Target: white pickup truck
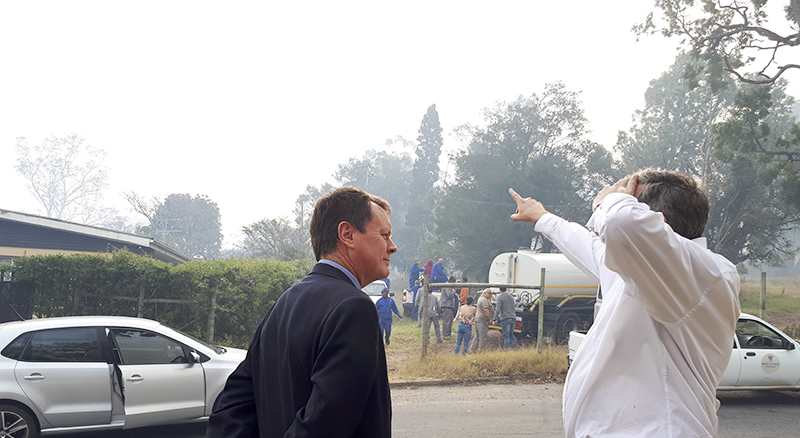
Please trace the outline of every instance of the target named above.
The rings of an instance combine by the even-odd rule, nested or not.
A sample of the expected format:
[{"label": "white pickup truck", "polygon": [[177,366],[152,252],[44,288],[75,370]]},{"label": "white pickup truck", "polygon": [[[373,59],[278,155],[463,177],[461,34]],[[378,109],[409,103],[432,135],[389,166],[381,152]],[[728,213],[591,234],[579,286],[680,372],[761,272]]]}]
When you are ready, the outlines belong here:
[{"label": "white pickup truck", "polygon": [[[800,389],[800,342],[793,339],[765,321],[755,316],[742,313],[739,318],[733,343],[731,358],[717,390],[766,389]],[[586,334],[572,330],[569,337],[569,345],[568,364],[571,364]]]},{"label": "white pickup truck", "polygon": [[568,354],[567,359],[568,367],[571,366],[576,354],[586,335],[586,333],[577,331],[570,331],[568,341]]}]

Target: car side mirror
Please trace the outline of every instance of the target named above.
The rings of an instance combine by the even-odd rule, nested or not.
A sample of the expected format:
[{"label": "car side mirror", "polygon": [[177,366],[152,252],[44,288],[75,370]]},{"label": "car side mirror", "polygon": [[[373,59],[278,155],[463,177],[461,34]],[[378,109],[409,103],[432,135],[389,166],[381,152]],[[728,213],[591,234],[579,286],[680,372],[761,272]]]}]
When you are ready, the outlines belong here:
[{"label": "car side mirror", "polygon": [[390,292],[389,296],[390,295],[392,297],[396,296],[395,295],[395,293],[394,292]]},{"label": "car side mirror", "polygon": [[796,347],[795,343],[790,341],[784,341],[786,345],[786,350],[794,350]]},{"label": "car side mirror", "polygon": [[191,354],[191,359],[192,363],[198,363],[200,362],[200,358],[199,354],[195,351],[191,351],[190,356]]}]

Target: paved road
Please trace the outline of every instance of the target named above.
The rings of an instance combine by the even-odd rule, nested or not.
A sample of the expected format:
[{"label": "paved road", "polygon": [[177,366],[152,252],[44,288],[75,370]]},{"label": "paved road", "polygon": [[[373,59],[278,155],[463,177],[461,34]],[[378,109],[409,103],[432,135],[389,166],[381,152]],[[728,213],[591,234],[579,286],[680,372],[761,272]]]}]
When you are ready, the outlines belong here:
[{"label": "paved road", "polygon": [[393,438],[427,437],[448,438],[479,437],[522,437],[549,438],[563,436],[561,421],[561,385],[550,384],[540,385],[521,384],[517,385],[484,385],[433,387],[423,387],[392,390],[393,412]]},{"label": "paved road", "polygon": [[[551,384],[538,385],[530,384],[486,384],[480,385],[436,386],[397,388],[392,389],[393,409],[393,438],[414,438],[427,437],[448,438],[481,437],[507,437],[550,438],[563,436],[561,421],[561,385]],[[800,392],[754,391],[719,392],[718,397],[721,401],[719,438],[763,438],[797,436],[797,420],[800,416]],[[85,434],[85,438],[203,438],[205,429],[204,423],[107,433]]]}]

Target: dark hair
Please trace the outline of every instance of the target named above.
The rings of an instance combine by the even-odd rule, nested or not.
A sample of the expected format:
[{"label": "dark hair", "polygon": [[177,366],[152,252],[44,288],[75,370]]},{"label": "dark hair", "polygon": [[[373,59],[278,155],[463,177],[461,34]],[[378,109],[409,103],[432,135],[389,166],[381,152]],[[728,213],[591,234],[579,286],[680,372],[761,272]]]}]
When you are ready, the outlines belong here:
[{"label": "dark hair", "polygon": [[471,296],[467,296],[465,301],[466,305],[471,305],[473,302],[473,297]]},{"label": "dark hair", "polygon": [[451,275],[448,280],[448,282],[454,282],[456,281],[456,277]]},{"label": "dark hair", "polygon": [[646,204],[654,211],[661,212],[665,217],[668,224],[676,233],[688,239],[693,239],[699,237],[703,234],[709,215],[709,205],[708,200],[696,181],[691,177],[674,172],[652,168],[648,168],[637,173],[639,177],[639,182],[646,185],[638,197],[639,201]]},{"label": "dark hair", "polygon": [[372,218],[371,203],[375,203],[389,214],[391,213],[391,207],[387,202],[379,197],[370,194],[362,190],[351,187],[343,187],[331,191],[317,200],[310,223],[311,243],[317,262],[324,256],[335,253],[337,248],[339,223],[348,222],[357,230],[362,233],[366,232],[366,225]]}]

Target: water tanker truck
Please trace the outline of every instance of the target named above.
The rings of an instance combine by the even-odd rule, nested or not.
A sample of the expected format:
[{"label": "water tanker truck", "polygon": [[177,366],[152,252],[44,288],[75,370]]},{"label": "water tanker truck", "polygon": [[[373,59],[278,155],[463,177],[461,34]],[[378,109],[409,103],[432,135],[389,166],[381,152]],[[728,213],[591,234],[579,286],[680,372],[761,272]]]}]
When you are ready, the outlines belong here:
[{"label": "water tanker truck", "polygon": [[[545,268],[544,290],[546,299],[544,301],[544,335],[549,336],[558,342],[567,341],[570,330],[587,330],[593,321],[598,282],[582,272],[562,254],[548,254],[538,253],[528,249],[520,249],[516,252],[503,253],[495,257],[489,269],[488,283],[500,284],[539,285],[541,280],[541,269]],[[516,310],[516,321],[515,332],[522,337],[537,337],[539,312],[542,307],[539,291],[535,289],[521,288],[512,288],[507,291],[515,298]]]}]

